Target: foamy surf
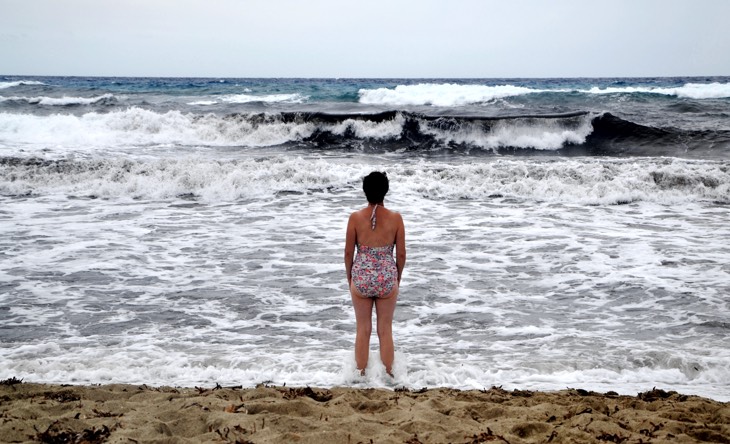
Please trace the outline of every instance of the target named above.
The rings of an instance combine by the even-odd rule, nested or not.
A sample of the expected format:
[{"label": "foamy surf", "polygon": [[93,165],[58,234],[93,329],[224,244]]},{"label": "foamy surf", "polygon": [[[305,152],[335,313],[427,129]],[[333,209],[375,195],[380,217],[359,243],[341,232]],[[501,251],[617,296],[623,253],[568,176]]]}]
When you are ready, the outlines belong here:
[{"label": "foamy surf", "polygon": [[418,84],[416,85],[400,85],[393,88],[363,89],[359,90],[360,103],[367,104],[390,105],[427,105],[449,107],[488,102],[508,97],[545,92],[547,90],[539,90],[511,85],[486,86],[480,85],[438,84]]},{"label": "foamy surf", "polygon": [[595,87],[589,90],[581,91],[591,94],[628,94],[641,93],[674,96],[682,98],[700,99],[713,99],[730,98],[730,83],[721,83],[716,82],[708,84],[688,83],[680,87],[673,88],[653,87],[607,87],[603,88]]},{"label": "foamy surf", "polygon": [[[0,158],[0,194],[8,196],[93,196],[108,199],[175,199],[180,195],[211,203],[274,197],[281,193],[317,193],[327,189],[335,192],[349,189],[354,178],[366,173],[366,167],[356,161],[340,161],[334,164],[324,159],[258,155],[223,161],[197,156],[155,160],[122,158],[98,160],[43,160],[36,158]],[[567,160],[558,161],[483,159],[466,164],[440,162],[400,162],[388,166],[389,174],[398,181],[401,193],[433,199],[460,199],[477,200],[503,198],[515,198],[538,202],[614,205],[635,202],[653,202],[665,204],[696,202],[730,203],[730,173],[722,162],[642,159],[620,160],[596,159],[591,161]]]}]

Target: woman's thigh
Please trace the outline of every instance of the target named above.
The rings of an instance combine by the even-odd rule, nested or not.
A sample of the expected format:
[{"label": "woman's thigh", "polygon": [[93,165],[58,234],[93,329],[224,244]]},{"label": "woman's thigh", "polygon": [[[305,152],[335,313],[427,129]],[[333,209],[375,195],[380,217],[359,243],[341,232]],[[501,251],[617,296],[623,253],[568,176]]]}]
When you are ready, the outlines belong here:
[{"label": "woman's thigh", "polygon": [[372,317],[373,299],[362,296],[359,291],[355,287],[353,283],[350,288],[352,301],[355,312],[357,324],[361,324],[370,323]]},{"label": "woman's thigh", "polygon": [[392,322],[399,292],[398,284],[396,284],[391,292],[387,297],[381,298],[377,298],[375,302],[377,317],[378,326],[383,326],[390,325]]}]

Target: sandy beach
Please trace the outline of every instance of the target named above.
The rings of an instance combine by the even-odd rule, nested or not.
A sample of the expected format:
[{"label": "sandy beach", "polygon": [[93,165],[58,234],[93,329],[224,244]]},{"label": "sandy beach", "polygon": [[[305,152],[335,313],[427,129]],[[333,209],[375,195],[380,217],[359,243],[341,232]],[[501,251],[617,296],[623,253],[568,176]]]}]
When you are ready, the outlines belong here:
[{"label": "sandy beach", "polygon": [[610,392],[604,394],[570,389],[557,392],[509,391],[496,387],[478,391],[461,391],[453,389],[361,389],[338,387],[329,389],[260,385],[254,388],[230,387],[206,387],[182,388],[123,385],[80,386],[26,383],[13,378],[0,382],[0,442],[92,443],[174,443],[178,442],[257,443],[479,443],[486,442],[521,443],[639,443],[730,442],[730,404],[656,389],[633,396],[623,396]]}]

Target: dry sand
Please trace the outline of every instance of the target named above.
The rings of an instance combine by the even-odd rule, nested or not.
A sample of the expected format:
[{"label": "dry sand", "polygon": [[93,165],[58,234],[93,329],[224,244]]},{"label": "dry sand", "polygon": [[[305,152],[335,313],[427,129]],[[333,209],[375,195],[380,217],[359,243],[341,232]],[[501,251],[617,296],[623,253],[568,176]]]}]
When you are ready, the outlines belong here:
[{"label": "dry sand", "polygon": [[0,382],[0,442],[96,443],[176,443],[180,442],[251,443],[486,443],[666,443],[705,442],[730,443],[730,404],[658,390],[642,393],[635,397],[570,390],[555,392],[507,391],[497,388],[481,391],[461,391],[450,389],[397,390],[338,388],[320,389],[261,386],[254,388],[160,388],[128,385],[74,386],[22,383],[14,379]]}]

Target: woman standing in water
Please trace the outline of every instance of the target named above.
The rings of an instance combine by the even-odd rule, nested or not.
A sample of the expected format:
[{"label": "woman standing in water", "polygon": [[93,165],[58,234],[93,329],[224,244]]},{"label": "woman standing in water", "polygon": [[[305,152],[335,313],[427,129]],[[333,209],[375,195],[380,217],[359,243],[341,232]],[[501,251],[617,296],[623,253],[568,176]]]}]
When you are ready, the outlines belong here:
[{"label": "woman standing in water", "polygon": [[[392,322],[402,273],[406,260],[405,233],[403,220],[400,214],[385,208],[383,201],[389,189],[389,182],[385,173],[373,172],[363,179],[363,188],[368,202],[368,206],[351,214],[347,225],[345,252],[345,267],[355,313],[357,328],[355,344],[355,361],[360,374],[364,376],[369,354],[369,344],[372,328],[372,309],[374,304],[377,314],[377,330],[380,346],[380,356],[387,372],[391,377],[394,357],[394,349],[392,333]],[[393,257],[394,246],[397,254]]]}]

